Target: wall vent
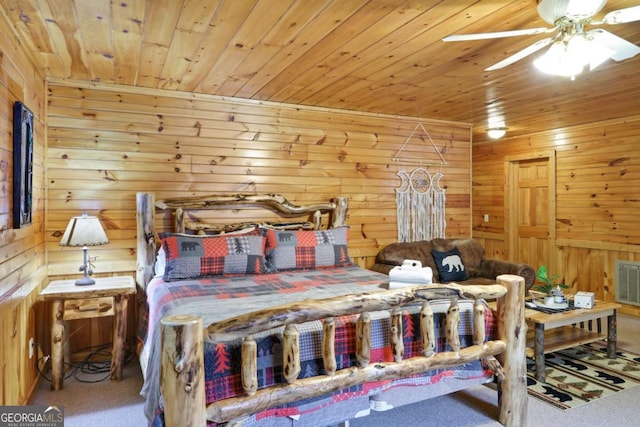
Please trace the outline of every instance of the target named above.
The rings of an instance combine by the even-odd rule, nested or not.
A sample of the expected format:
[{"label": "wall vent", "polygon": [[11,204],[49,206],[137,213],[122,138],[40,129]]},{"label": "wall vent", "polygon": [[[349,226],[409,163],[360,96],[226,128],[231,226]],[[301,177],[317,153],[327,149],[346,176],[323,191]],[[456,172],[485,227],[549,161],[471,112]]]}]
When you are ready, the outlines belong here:
[{"label": "wall vent", "polygon": [[640,262],[617,260],[615,263],[616,274],[615,295],[615,301],[621,303],[636,305],[640,305]]}]

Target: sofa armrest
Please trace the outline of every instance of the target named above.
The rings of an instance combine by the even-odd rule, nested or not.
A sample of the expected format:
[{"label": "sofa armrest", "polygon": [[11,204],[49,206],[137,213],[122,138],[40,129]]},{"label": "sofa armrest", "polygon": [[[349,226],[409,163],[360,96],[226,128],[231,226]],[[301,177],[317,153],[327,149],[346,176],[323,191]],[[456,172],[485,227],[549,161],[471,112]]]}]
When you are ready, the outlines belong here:
[{"label": "sofa armrest", "polygon": [[532,287],[535,282],[536,276],[536,272],[530,265],[522,263],[518,263],[497,259],[483,258],[481,262],[478,274],[482,277],[494,279],[498,276],[504,274],[512,274],[524,277],[526,290],[527,291]]},{"label": "sofa armrest", "polygon": [[375,263],[374,265],[369,268],[369,270],[370,270],[385,274],[389,274],[390,270],[396,265],[392,265],[383,263]]}]

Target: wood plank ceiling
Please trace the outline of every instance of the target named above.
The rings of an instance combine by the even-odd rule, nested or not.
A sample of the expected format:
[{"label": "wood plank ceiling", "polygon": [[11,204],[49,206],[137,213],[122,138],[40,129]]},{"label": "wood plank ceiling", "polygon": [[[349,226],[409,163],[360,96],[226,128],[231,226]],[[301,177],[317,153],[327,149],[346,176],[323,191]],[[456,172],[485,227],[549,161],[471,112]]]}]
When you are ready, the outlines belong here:
[{"label": "wood plank ceiling", "polygon": [[[609,60],[594,71],[580,75],[575,81],[540,74],[532,65],[532,56],[501,70],[486,73],[484,69],[547,35],[451,43],[441,42],[442,37],[452,34],[548,27],[537,15],[536,0],[497,1],[457,0],[435,1],[417,0],[2,0],[0,6],[14,25],[17,39],[26,46],[48,78],[107,82],[144,87],[326,107],[469,122],[474,125],[474,140],[484,140],[489,116],[504,116],[510,135],[514,135],[620,117],[640,114],[640,55],[620,63]],[[640,44],[640,23],[636,22],[606,28],[635,44]],[[609,0],[598,17],[609,11],[640,4],[637,0]]]}]

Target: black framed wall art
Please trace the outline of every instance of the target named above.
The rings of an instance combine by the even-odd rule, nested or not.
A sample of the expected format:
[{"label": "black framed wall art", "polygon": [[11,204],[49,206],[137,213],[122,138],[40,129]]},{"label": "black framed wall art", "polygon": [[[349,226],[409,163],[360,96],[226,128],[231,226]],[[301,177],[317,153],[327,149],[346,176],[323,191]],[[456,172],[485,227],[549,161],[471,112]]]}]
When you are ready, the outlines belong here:
[{"label": "black framed wall art", "polygon": [[14,106],[13,129],[13,228],[21,228],[31,224],[32,220],[33,147],[33,114],[21,101],[15,101]]}]

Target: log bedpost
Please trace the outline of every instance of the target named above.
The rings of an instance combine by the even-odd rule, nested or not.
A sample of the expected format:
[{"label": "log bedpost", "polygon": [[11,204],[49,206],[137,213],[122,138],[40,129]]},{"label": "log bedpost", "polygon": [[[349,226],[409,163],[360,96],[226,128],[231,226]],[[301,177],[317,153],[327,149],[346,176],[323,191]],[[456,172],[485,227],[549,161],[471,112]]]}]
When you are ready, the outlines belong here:
[{"label": "log bedpost", "polygon": [[335,209],[331,212],[330,219],[331,228],[335,228],[340,227],[346,225],[347,214],[348,208],[348,202],[346,197],[339,196],[341,197],[336,197],[333,201],[336,205]]},{"label": "log bedpost", "polygon": [[299,333],[296,327],[290,324],[286,326],[283,335],[283,375],[287,382],[287,383],[292,384],[297,378],[301,371],[299,341]]},{"label": "log bedpost", "polygon": [[144,288],[154,275],[154,268],[156,253],[156,245],[154,221],[155,215],[155,209],[154,194],[140,192],[136,194],[137,213],[136,217],[137,225],[137,255],[136,278],[138,286]]},{"label": "log bedpost", "polygon": [[257,373],[257,344],[253,336],[251,335],[244,338],[241,349],[241,357],[242,363],[241,367],[242,381],[243,388],[248,395],[251,396],[256,392],[258,386]]},{"label": "log bedpost", "polygon": [[458,304],[458,299],[454,297],[455,298],[451,298],[451,303],[447,311],[446,320],[446,335],[447,341],[452,351],[459,352],[461,344],[460,343],[459,331],[458,329],[460,321],[460,308]]},{"label": "log bedpost", "polygon": [[362,312],[358,318],[356,325],[356,358],[360,367],[363,368],[367,367],[370,361],[371,356],[371,318],[369,312]]},{"label": "log bedpost", "polygon": [[402,313],[400,309],[394,308],[391,313],[391,331],[390,335],[392,351],[394,361],[398,363],[402,361],[404,356],[405,349],[404,347],[403,336]]},{"label": "log bedpost", "polygon": [[203,329],[201,317],[192,315],[177,315],[164,317],[161,321],[161,329],[162,347],[160,376],[161,392],[164,397],[165,423],[166,427],[200,427],[206,425],[206,412],[203,349]]},{"label": "log bedpost", "polygon": [[420,315],[420,321],[421,335],[423,346],[423,354],[426,358],[432,356],[435,352],[435,331],[433,310],[428,300],[422,304]]},{"label": "log bedpost", "polygon": [[313,216],[314,230],[319,230],[321,229],[322,221],[322,212],[319,210],[318,210],[313,213]]},{"label": "log bedpost", "polygon": [[480,299],[476,299],[474,306],[474,344],[478,345],[482,345],[484,343],[486,336],[485,323],[486,309],[486,305]]},{"label": "log bedpost", "polygon": [[322,350],[324,366],[327,375],[332,376],[336,373],[337,365],[335,354],[335,334],[336,324],[335,319],[333,317],[325,319],[323,326],[322,345],[323,352]]},{"label": "log bedpost", "polygon": [[497,277],[497,282],[507,288],[507,292],[505,296],[498,298],[497,302],[498,326],[498,337],[507,343],[505,351],[496,356],[504,369],[504,378],[501,382],[498,377],[498,392],[499,422],[504,425],[517,427],[526,425],[527,405],[526,354],[525,356],[527,328],[524,313],[525,283],[522,277],[515,275],[501,275]]},{"label": "log bedpost", "polygon": [[180,233],[185,233],[184,211],[182,207],[179,207],[175,209],[174,215],[174,228],[175,232]]}]

